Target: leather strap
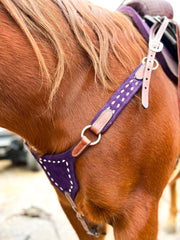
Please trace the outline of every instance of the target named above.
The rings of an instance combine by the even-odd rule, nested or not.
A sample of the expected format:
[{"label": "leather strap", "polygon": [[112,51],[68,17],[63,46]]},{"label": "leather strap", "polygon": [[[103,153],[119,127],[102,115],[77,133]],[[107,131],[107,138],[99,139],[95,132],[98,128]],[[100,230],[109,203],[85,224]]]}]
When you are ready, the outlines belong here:
[{"label": "leather strap", "polygon": [[75,157],[79,156],[90,144],[92,142],[85,136],[83,136],[79,142],[77,144],[72,151],[72,156]]},{"label": "leather strap", "polygon": [[[101,114],[93,124],[88,126],[84,128],[81,135],[82,135],[82,137],[80,141],[76,144],[72,151],[72,156],[74,157],[78,157],[88,146],[97,144],[99,142],[101,135],[100,135],[102,131],[107,124],[111,119],[113,115],[113,111],[110,109],[106,109],[106,110],[101,113]],[[86,129],[90,129],[91,132],[98,136],[98,137],[97,141],[93,142],[90,141],[85,135],[84,137],[84,133]]]},{"label": "leather strap", "polygon": [[[159,27],[159,22],[155,23],[151,29],[150,34],[149,49],[148,56],[145,58],[144,59],[143,63],[146,64],[145,71],[143,79],[142,92],[142,104],[144,108],[148,108],[149,104],[149,88],[152,71],[156,69],[158,67],[158,63],[156,59],[155,61],[155,57],[157,52],[161,52],[163,48],[163,44],[160,41],[168,25],[169,21],[166,16],[163,19],[162,25],[161,23],[159,30],[158,27]],[[155,68],[154,66],[154,61],[156,64]]]},{"label": "leather strap", "polygon": [[88,235],[94,236],[97,237],[101,237],[106,235],[106,233],[99,233],[97,230],[96,226],[94,226],[91,228],[87,222],[84,216],[84,215],[79,212],[78,212],[76,204],[73,200],[68,192],[65,192],[65,196],[73,209],[76,213],[76,216],[77,218],[80,222],[82,226]]},{"label": "leather strap", "polygon": [[111,119],[113,115],[113,111],[110,109],[106,109],[93,124],[91,128],[91,131],[95,133],[97,135],[101,133],[104,128],[110,120]]}]

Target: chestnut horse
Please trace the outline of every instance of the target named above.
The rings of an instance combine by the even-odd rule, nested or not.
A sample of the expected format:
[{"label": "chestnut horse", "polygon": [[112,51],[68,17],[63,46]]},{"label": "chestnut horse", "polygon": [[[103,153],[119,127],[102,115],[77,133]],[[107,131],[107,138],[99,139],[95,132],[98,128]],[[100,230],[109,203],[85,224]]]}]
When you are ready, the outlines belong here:
[{"label": "chestnut horse", "polygon": [[[95,6],[89,2],[77,0],[0,0],[0,90],[0,125],[22,136],[29,145],[33,147],[38,154],[56,154],[65,151],[71,147],[79,140],[81,130],[87,125],[116,89],[128,77],[147,55],[148,48],[146,42],[134,26],[130,18],[122,13],[109,11]],[[158,229],[158,204],[162,193],[175,166],[177,157],[179,153],[179,118],[177,94],[176,86],[168,79],[160,66],[152,75],[151,81],[149,109],[142,109],[140,91],[136,94],[111,127],[104,135],[99,144],[89,149],[78,158],[75,164],[77,177],[79,184],[79,190],[75,199],[78,211],[83,213],[90,225],[99,225],[99,231],[104,232],[108,223],[113,226],[115,240],[156,240]],[[75,230],[80,240],[92,240],[97,238],[86,234],[70,205],[62,193],[55,187],[59,201],[64,211]],[[105,235],[98,238],[103,240]]]}]

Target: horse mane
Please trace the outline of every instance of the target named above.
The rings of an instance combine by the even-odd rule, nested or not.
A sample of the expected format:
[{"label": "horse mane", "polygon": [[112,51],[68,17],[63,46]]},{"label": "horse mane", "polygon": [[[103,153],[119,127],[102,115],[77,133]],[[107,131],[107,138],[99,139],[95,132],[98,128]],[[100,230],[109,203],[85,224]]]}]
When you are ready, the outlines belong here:
[{"label": "horse mane", "polygon": [[[59,37],[59,33],[63,33],[63,28],[60,23],[56,21],[56,15],[53,11],[52,7],[55,7],[62,12],[68,23],[77,41],[87,54],[94,67],[95,75],[95,79],[98,78],[106,88],[110,88],[109,82],[116,83],[112,76],[109,61],[109,53],[111,52],[115,57],[128,72],[131,72],[134,67],[133,59],[129,55],[129,50],[133,48],[131,45],[137,46],[145,46],[142,39],[136,38],[133,30],[129,31],[127,26],[132,25],[131,21],[127,17],[120,13],[116,12],[111,12],[95,5],[85,0],[20,0],[1,0],[1,2],[6,9],[26,35],[30,42],[35,52],[43,74],[49,81],[52,87],[50,98],[52,100],[59,87],[64,74],[66,60],[62,45]],[[38,33],[39,34],[46,39],[56,56],[57,62],[56,69],[52,77],[49,71],[35,37]],[[123,48],[123,45],[118,38],[117,29],[118,29],[129,38],[129,45],[130,49]],[[91,36],[93,32],[96,37],[97,41],[94,41]]]}]

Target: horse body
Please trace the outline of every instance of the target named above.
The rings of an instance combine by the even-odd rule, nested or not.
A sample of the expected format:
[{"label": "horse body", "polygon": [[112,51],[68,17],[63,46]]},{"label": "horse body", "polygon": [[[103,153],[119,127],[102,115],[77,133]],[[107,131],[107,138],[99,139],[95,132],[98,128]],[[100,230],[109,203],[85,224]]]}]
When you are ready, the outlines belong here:
[{"label": "horse body", "polygon": [[[50,46],[53,39],[48,39],[39,31],[39,26],[27,25],[37,43],[35,47],[25,31],[22,24],[18,24],[13,20],[18,16],[14,16],[10,5],[19,10],[18,0],[15,5],[10,1],[2,0],[0,7],[0,48],[1,52],[0,65],[0,87],[1,91],[0,100],[1,111],[0,116],[0,125],[22,136],[40,154],[54,154],[62,152],[73,146],[79,140],[81,129],[90,123],[95,115],[112,94],[112,90],[118,87],[124,80],[140,63],[142,58],[147,55],[147,47],[142,37],[132,24],[128,17],[120,13],[113,13],[91,6],[94,18],[97,22],[101,11],[103,21],[113,17],[115,22],[111,26],[114,34],[112,38],[121,56],[121,61],[112,47],[112,45],[106,48],[107,42],[103,42],[104,46],[99,43],[105,36],[99,34],[87,24],[83,23],[87,34],[86,38],[94,44],[94,48],[99,55],[105,70],[102,74],[96,69],[99,65],[94,63],[96,59],[91,57],[87,46],[83,44],[76,30],[67,20],[71,13],[75,13],[71,20],[75,21],[75,17],[79,17],[77,8],[70,12],[68,5],[70,1],[59,1],[59,7],[50,1],[33,1],[39,8],[48,4],[54,17],[49,20],[56,19],[62,30],[55,28],[58,33],[56,37],[61,44],[64,66],[58,61],[57,50]],[[101,226],[100,231],[104,232],[107,223],[113,226],[115,239],[141,240],[143,239],[156,240],[158,227],[157,220],[158,203],[164,188],[174,167],[179,151],[179,116],[176,86],[169,80],[160,67],[159,69],[153,72],[150,91],[150,106],[146,110],[142,108],[139,93],[134,97],[102,139],[99,144],[89,149],[76,160],[76,172],[80,188],[75,199],[78,211],[83,213],[91,224]],[[61,205],[81,240],[96,239],[86,234],[77,220],[73,210],[61,192],[55,188]],[[111,80],[103,58],[108,58],[108,67],[114,80],[101,82],[100,76],[104,75]],[[104,56],[100,54],[103,47],[109,50]],[[62,78],[60,88],[54,76]],[[67,15],[60,7],[66,6],[69,11]],[[46,60],[47,72],[43,64],[41,57]],[[58,76],[57,65],[61,71]],[[42,55],[38,57],[38,48]],[[52,80],[50,83],[48,73]],[[22,8],[19,12],[26,11]],[[96,74],[96,83],[94,80]],[[7,10],[11,13],[11,17]],[[84,19],[88,17],[84,15]]]}]

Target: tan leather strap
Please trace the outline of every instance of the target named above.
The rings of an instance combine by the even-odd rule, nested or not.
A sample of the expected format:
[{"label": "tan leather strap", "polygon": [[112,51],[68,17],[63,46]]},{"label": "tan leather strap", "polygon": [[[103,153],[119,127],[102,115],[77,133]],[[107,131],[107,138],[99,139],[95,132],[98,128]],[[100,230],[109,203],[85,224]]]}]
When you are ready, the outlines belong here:
[{"label": "tan leather strap", "polygon": [[94,123],[91,128],[91,131],[97,135],[99,134],[110,120],[112,118],[113,112],[111,109],[106,109],[99,117]]},{"label": "tan leather strap", "polygon": [[[160,27],[158,22],[153,25],[150,32],[149,50],[148,55],[147,57],[143,59],[143,64],[145,64],[146,65],[143,79],[142,92],[142,104],[144,108],[148,108],[149,104],[149,88],[152,71],[156,69],[157,68],[159,64],[158,64],[157,60],[155,60],[156,53],[162,51],[163,47],[163,45],[160,41],[168,25],[169,21],[167,18],[168,17],[164,17]],[[156,65],[154,68],[154,63],[156,63]]]},{"label": "tan leather strap", "polygon": [[83,136],[76,146],[74,148],[72,151],[72,156],[75,157],[79,156],[90,144],[92,142],[85,136]]},{"label": "tan leather strap", "polygon": [[89,231],[89,226],[87,225],[83,215],[82,214],[78,212],[77,207],[75,203],[68,192],[65,192],[65,195],[68,201],[73,209],[76,213],[76,215],[78,219],[81,223],[85,231],[89,234],[90,230]]},{"label": "tan leather strap", "polygon": [[[73,149],[72,152],[72,156],[74,157],[78,157],[88,146],[95,145],[100,141],[101,136],[101,132],[103,129],[111,119],[113,115],[113,111],[110,109],[106,109],[106,110],[101,113],[101,114],[94,123],[93,125],[89,125],[84,128],[81,134],[81,139],[78,143]],[[84,134],[87,129],[91,129],[89,130],[96,135],[97,135],[97,139],[95,142],[91,142]]]},{"label": "tan leather strap", "polygon": [[73,200],[68,192],[65,192],[65,196],[73,209],[76,213],[76,216],[77,218],[80,222],[82,226],[88,235],[91,235],[97,237],[101,237],[106,235],[106,233],[99,233],[96,228],[95,226],[91,228],[87,222],[83,214],[79,212],[78,212],[76,204]]}]

